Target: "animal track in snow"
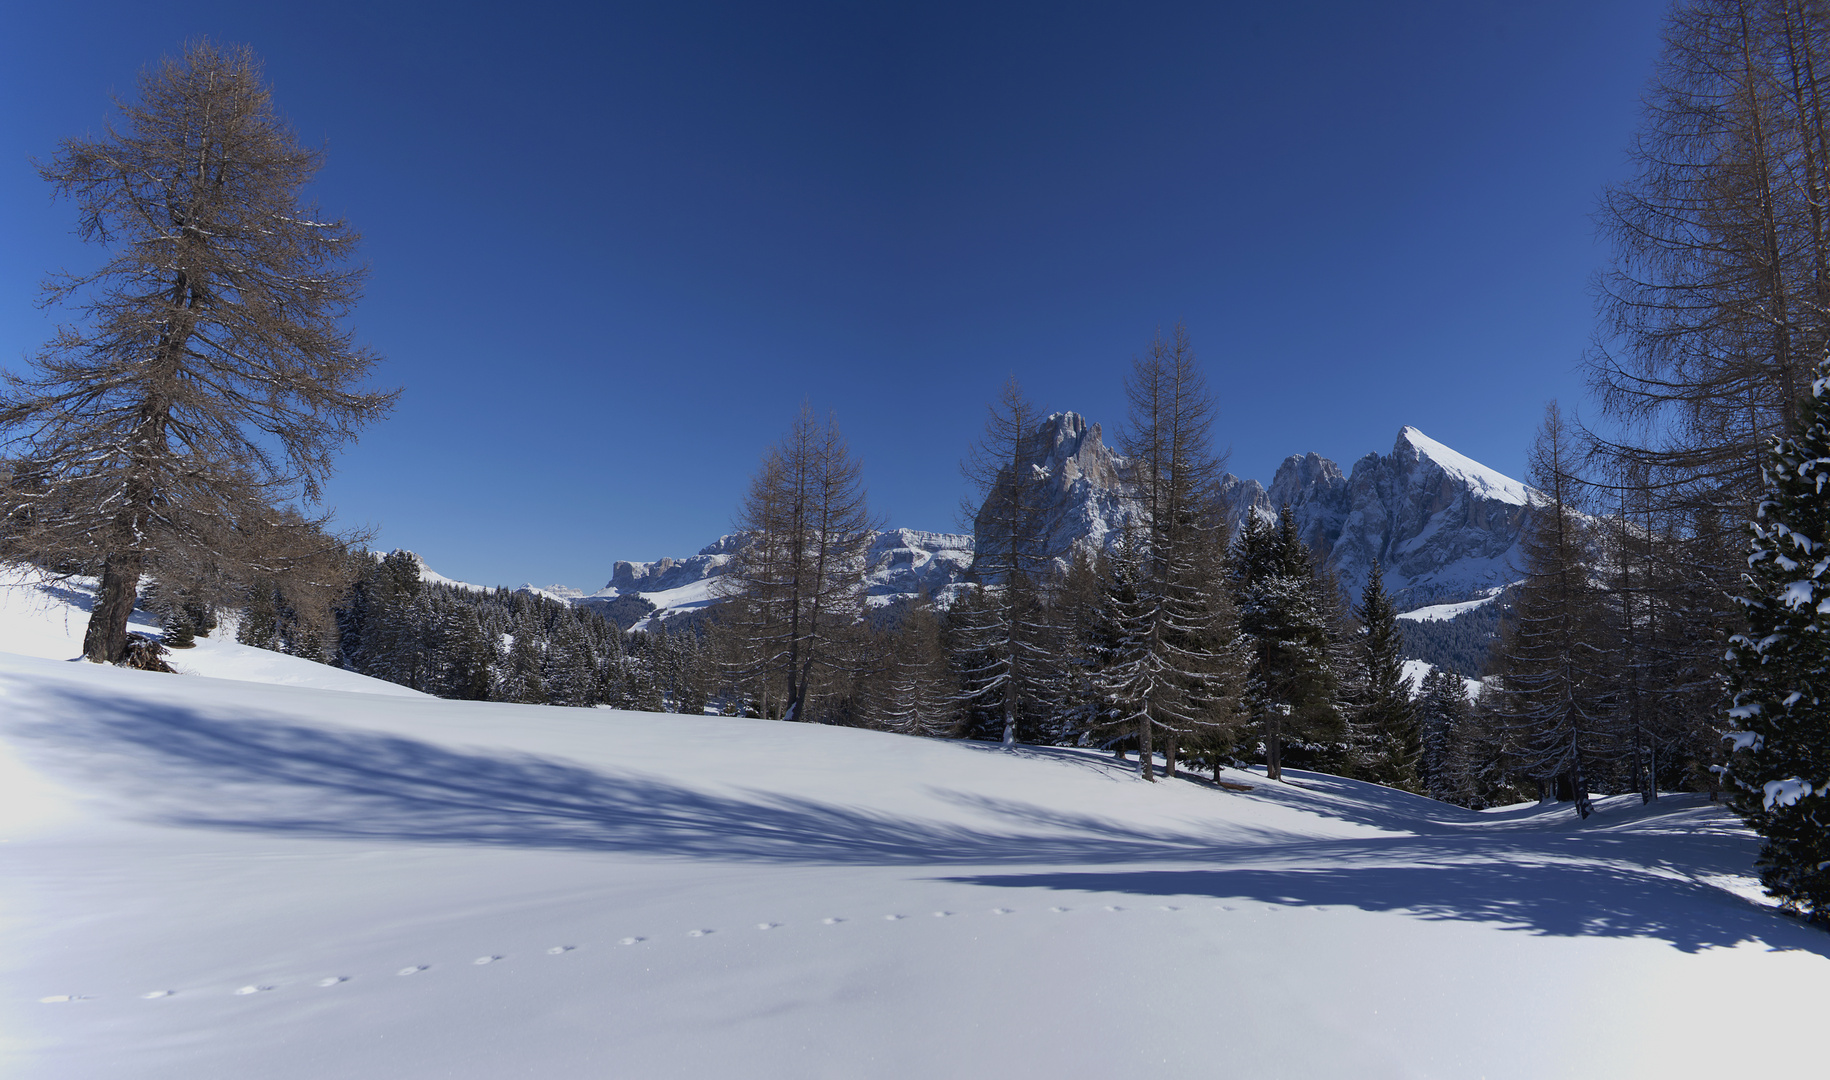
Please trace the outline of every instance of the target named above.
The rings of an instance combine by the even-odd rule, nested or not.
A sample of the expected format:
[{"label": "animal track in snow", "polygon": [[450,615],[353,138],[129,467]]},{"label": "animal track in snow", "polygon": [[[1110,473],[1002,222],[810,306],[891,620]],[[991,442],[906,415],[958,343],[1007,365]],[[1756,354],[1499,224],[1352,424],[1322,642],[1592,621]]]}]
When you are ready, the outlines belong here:
[{"label": "animal track in snow", "polygon": [[845,921],[843,918],[837,917],[826,917],[821,921],[826,925],[836,925]]},{"label": "animal track in snow", "polygon": [[403,976],[409,976],[428,969],[430,965],[414,965],[399,970],[396,975]]},{"label": "animal track in snow", "polygon": [[1052,906],[1049,910],[1055,913],[1066,913],[1071,909],[1060,906]]},{"label": "animal track in snow", "polygon": [[503,959],[502,955],[498,954],[492,954],[479,957],[473,960],[473,964],[481,966],[489,964]]},{"label": "animal track in snow", "polygon": [[995,915],[1005,915],[1014,913],[1014,909],[1011,909],[1002,907],[992,908],[991,913]]},{"label": "animal track in snow", "polygon": [[1124,907],[1113,905],[1106,905],[1104,909],[1109,912],[1119,912],[1124,910]]},{"label": "animal track in snow", "polygon": [[937,918],[943,918],[951,916],[953,913],[949,911],[941,910],[933,912],[933,916]]},{"label": "animal track in snow", "polygon": [[259,984],[250,984],[237,989],[233,993],[239,996],[244,996],[256,994],[273,990],[275,987],[271,985]]},{"label": "animal track in snow", "polygon": [[87,995],[68,994],[66,995],[53,995],[39,998],[40,1003],[50,1004],[55,1003],[66,1003],[86,1000],[90,1000]]},{"label": "animal track in snow", "polygon": [[702,938],[715,932],[709,929],[696,929],[688,932],[687,936],[695,938]]},{"label": "animal track in snow", "polygon": [[326,988],[340,984],[348,980],[348,976],[330,976],[317,981],[315,985],[320,988]]},{"label": "animal track in snow", "polygon": [[573,950],[576,946],[568,945],[561,945],[546,949],[547,955],[560,955]]},{"label": "animal track in snow", "polygon": [[1180,907],[1169,905],[1160,905],[1159,909],[1166,912],[1175,912],[1180,910]]},{"label": "animal track in snow", "polygon": [[631,936],[620,939],[619,943],[626,946],[630,945],[634,945],[641,942],[646,939],[638,936]]},{"label": "animal track in snow", "polygon": [[897,921],[902,920],[905,916],[898,914],[887,914],[883,917],[885,921]]},{"label": "animal track in snow", "polygon": [[152,1000],[172,996],[177,992],[170,990],[155,990],[144,993],[140,995],[141,999],[146,1000]]},{"label": "animal track in snow", "polygon": [[757,925],[757,929],[766,931],[776,928],[782,924],[770,922],[763,922],[758,924]]}]

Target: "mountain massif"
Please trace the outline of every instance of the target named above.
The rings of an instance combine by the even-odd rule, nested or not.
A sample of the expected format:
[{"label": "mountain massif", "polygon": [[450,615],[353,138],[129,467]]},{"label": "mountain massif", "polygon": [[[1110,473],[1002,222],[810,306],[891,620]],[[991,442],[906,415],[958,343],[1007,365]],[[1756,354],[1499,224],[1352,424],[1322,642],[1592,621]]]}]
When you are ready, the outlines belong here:
[{"label": "mountain massif", "polygon": [[[1533,505],[1529,488],[1406,426],[1388,454],[1368,453],[1345,472],[1335,462],[1312,453],[1287,457],[1268,486],[1227,474],[1220,487],[1235,533],[1252,514],[1273,520],[1287,504],[1302,536],[1351,601],[1357,600],[1375,561],[1384,569],[1386,586],[1407,609],[1483,597],[1519,578],[1518,546]],[[1038,427],[1023,466],[1046,480],[1046,542],[1064,568],[1075,549],[1104,550],[1139,515],[1135,464],[1104,443],[1101,427],[1074,412],[1050,414]],[[577,604],[601,605],[625,627],[702,610],[717,601],[714,580],[723,572],[742,537],[725,535],[688,558],[616,562],[606,587],[589,594],[554,586],[537,591]],[[974,554],[974,536],[899,528],[876,533],[866,555],[867,602],[880,607],[923,593],[945,606],[967,581]]]}]

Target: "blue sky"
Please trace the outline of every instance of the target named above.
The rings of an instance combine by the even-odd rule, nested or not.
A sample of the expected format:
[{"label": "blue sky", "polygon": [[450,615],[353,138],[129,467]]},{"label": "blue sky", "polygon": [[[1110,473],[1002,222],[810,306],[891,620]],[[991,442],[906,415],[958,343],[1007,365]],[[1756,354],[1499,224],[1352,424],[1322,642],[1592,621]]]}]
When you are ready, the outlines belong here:
[{"label": "blue sky", "polygon": [[47,270],[95,261],[31,167],[65,136],[99,131],[140,68],[195,34],[251,44],[264,58],[280,109],[330,156],[313,194],[361,230],[374,275],[354,325],[387,358],[377,382],[406,388],[397,412],[346,453],[328,496],[343,523],[378,527],[381,545],[412,547],[443,573],[481,583],[603,585],[615,560],[687,555],[725,531],[762,450],[784,431],[803,399],[835,414],[863,463],[873,505],[894,526],[951,530],[964,492],[957,464],[1007,374],[1047,409],[1076,409],[1112,431],[1121,422],[1123,370],[1157,327],[1185,321],[1219,400],[1218,444],[1232,446],[1232,471],[1268,482],[1283,456],[1314,450],[1343,464],[1389,447],[1405,424],[1516,477],[1546,399],[1588,415],[1578,364],[1595,325],[1589,280],[1609,256],[1589,217],[1603,184],[1621,178],[1666,5],[1654,2],[911,5],[202,3],[14,5],[0,41],[0,364],[17,367],[49,334],[58,314],[37,308],[36,285]]}]

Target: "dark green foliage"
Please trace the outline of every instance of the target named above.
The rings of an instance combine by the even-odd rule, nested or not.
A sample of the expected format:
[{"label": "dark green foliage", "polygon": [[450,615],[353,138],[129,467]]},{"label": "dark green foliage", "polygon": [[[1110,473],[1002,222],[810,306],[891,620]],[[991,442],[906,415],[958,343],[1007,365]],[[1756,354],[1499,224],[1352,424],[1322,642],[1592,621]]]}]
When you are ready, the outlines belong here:
[{"label": "dark green foliage", "polygon": [[1383,587],[1382,568],[1375,562],[1357,613],[1362,628],[1355,642],[1362,700],[1355,712],[1353,730],[1356,773],[1365,779],[1406,790],[1420,791],[1419,766],[1421,735],[1411,699],[1411,686],[1403,674],[1402,640],[1395,607]]},{"label": "dark green foliage", "polygon": [[[575,607],[530,593],[498,589],[486,591],[420,581],[421,562],[410,552],[398,551],[381,558],[359,552],[360,573],[336,611],[336,634],[331,659],[342,667],[442,697],[584,707],[600,705],[658,711],[704,712],[716,682],[699,634],[672,626],[626,634],[594,607]],[[254,590],[241,614],[238,638],[245,643],[306,656],[322,646],[291,631],[296,621],[276,590]]]},{"label": "dark green foliage", "polygon": [[1783,902],[1818,919],[1830,918],[1830,578],[1830,491],[1830,364],[1825,364],[1800,408],[1795,434],[1771,447],[1764,470],[1767,492],[1754,523],[1741,603],[1746,613],[1746,632],[1731,637],[1728,652],[1734,751],[1727,766],[1734,807],[1763,840],[1759,864],[1764,887]]},{"label": "dark green foliage", "polygon": [[1331,617],[1332,602],[1316,573],[1313,557],[1296,533],[1293,519],[1286,505],[1277,526],[1252,518],[1234,546],[1231,573],[1240,629],[1250,642],[1252,661],[1247,700],[1262,744],[1269,777],[1280,778],[1283,764],[1338,768],[1338,748],[1346,733],[1338,694],[1340,681],[1335,658],[1340,632]]},{"label": "dark green foliage", "polygon": [[1486,672],[1499,634],[1501,624],[1511,607],[1510,590],[1493,600],[1448,619],[1423,620],[1399,619],[1399,625],[1403,640],[1404,658],[1422,660],[1439,669],[1451,671],[1469,678],[1478,678]]},{"label": "dark green foliage", "polygon": [[640,596],[631,594],[607,599],[599,598],[589,598],[580,602],[579,606],[586,607],[596,611],[623,631],[628,631],[656,610],[656,605]]},{"label": "dark green foliage", "polygon": [[1452,672],[1432,668],[1423,679],[1415,706],[1415,713],[1419,734],[1418,779],[1423,793],[1435,799],[1454,802],[1463,789],[1456,767],[1455,749],[1469,736],[1471,709],[1463,680]]}]

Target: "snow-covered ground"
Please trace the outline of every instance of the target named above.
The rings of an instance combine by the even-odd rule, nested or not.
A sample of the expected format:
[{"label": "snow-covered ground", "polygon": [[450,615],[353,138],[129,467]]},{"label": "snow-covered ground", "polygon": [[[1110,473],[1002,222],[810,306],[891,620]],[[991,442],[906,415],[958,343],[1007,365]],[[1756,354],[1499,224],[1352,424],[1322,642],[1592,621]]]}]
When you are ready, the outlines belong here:
[{"label": "snow-covered ground", "polygon": [[762,721],[517,706],[127,671],[69,662],[71,637],[21,653],[21,606],[0,614],[0,876],[0,1073],[17,1078],[404,1077],[1487,1077],[1708,1075],[1749,1069],[1804,1076],[1821,1064],[1822,1017],[1830,998],[1830,938],[1752,899],[1753,840],[1723,811],[1691,797],[1605,801],[1591,822],[1531,806],[1483,815],[1320,774],[1228,775],[1245,793],[1185,780],[1146,785],[1105,757],[1071,750],[1021,750]]},{"label": "snow-covered ground", "polygon": [[[0,652],[56,660],[80,658],[93,586],[92,579],[53,580],[10,564],[0,563]],[[405,687],[295,657],[236,644],[232,626],[225,626],[209,635],[197,637],[195,648],[168,651],[166,659],[179,672],[230,680],[421,698],[427,696]],[[158,637],[158,624],[137,610],[130,622],[130,630]]]},{"label": "snow-covered ground", "polygon": [[1433,460],[1452,475],[1465,481],[1471,489],[1487,497],[1516,505],[1526,505],[1530,500],[1530,489],[1520,482],[1474,460],[1425,435],[1416,428],[1407,426],[1401,429],[1400,438],[1406,440],[1424,456]]},{"label": "snow-covered ground", "polygon": [[[1408,658],[1402,662],[1402,677],[1409,682],[1412,698],[1421,697],[1423,680],[1437,667],[1426,661]],[[1478,700],[1482,684],[1480,680],[1459,676],[1470,701]]]},{"label": "snow-covered ground", "polygon": [[1395,617],[1419,622],[1450,621],[1459,616],[1494,602],[1500,594],[1500,590],[1494,589],[1485,596],[1472,600],[1454,603],[1431,605],[1400,613]]}]

